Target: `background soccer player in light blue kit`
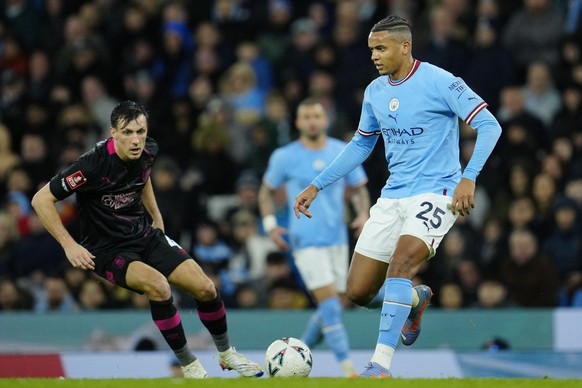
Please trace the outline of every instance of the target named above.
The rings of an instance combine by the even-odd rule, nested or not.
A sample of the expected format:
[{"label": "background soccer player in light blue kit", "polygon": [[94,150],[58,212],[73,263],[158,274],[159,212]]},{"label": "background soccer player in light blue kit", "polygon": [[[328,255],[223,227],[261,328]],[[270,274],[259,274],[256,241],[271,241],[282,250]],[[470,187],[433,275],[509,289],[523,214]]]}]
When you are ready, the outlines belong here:
[{"label": "background soccer player in light blue kit", "polygon": [[[275,191],[284,184],[288,198],[293,198],[337,157],[347,143],[326,135],[329,123],[323,104],[314,99],[307,99],[298,104],[296,126],[299,132],[299,139],[274,151],[270,158],[259,194],[259,202],[264,229],[282,250],[289,248],[282,235],[288,232],[289,243],[296,266],[307,288],[313,296],[318,306],[302,337],[308,346],[312,346],[317,337],[322,334],[327,345],[335,354],[345,376],[357,375],[349,356],[349,345],[348,336],[341,319],[341,304],[338,293],[345,293],[349,257],[348,234],[344,211],[345,205],[344,201],[346,186],[351,187],[351,201],[357,215],[351,225],[358,235],[369,216],[370,200],[366,186],[367,177],[361,165],[356,165],[341,178],[328,187],[314,207],[323,216],[313,220],[290,217],[288,231],[278,225],[274,215],[275,205]],[[292,208],[292,200],[288,206]]]},{"label": "background soccer player in light blue kit", "polygon": [[[387,162],[390,175],[357,242],[348,275],[347,296],[356,303],[365,307],[385,284],[378,339],[374,354],[361,377],[390,377],[391,360],[400,336],[404,345],[411,345],[419,335],[421,316],[432,295],[430,288],[422,284],[413,289],[411,280],[424,262],[433,256],[438,246],[459,215],[468,215],[474,206],[475,181],[501,134],[501,126],[487,108],[487,104],[467,86],[463,80],[433,65],[415,60],[412,56],[412,36],[409,21],[397,16],[389,16],[374,25],[368,38],[371,58],[380,76],[369,84],[365,92],[358,129],[340,156],[303,190],[295,199],[294,210],[297,217],[302,213],[309,218],[327,216],[318,212],[314,200],[319,193],[323,194],[333,182],[342,177],[366,159],[380,136],[384,141]],[[462,172],[459,158],[459,118],[478,132],[473,155]]]}]

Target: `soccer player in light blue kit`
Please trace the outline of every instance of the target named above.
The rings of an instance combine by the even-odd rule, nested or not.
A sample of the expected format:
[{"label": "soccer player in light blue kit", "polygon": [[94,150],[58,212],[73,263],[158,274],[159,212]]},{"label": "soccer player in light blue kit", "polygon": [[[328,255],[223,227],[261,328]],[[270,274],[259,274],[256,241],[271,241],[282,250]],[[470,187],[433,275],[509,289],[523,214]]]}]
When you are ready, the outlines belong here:
[{"label": "soccer player in light blue kit", "polygon": [[[351,201],[357,215],[351,225],[358,235],[369,216],[370,200],[366,186],[367,178],[362,166],[357,164],[344,177],[329,185],[314,208],[324,216],[314,220],[300,219],[290,216],[288,228],[289,243],[298,272],[317,304],[317,310],[309,321],[302,338],[308,346],[312,346],[321,333],[327,345],[335,354],[345,376],[358,376],[349,357],[349,345],[348,336],[341,319],[341,303],[339,294],[345,294],[347,273],[349,261],[348,232],[344,214],[346,185],[351,189]],[[345,146],[345,142],[327,136],[329,121],[323,105],[315,99],[308,98],[300,103],[297,109],[296,126],[299,132],[299,139],[274,151],[270,158],[259,193],[259,204],[265,230],[279,247],[284,250],[290,248],[282,236],[288,231],[278,225],[275,216],[275,191],[284,184],[288,198],[292,199],[327,166],[335,159]],[[290,201],[288,205],[291,210],[294,202]]]},{"label": "soccer player in light blue kit", "polygon": [[[487,108],[487,104],[467,86],[463,80],[436,66],[412,58],[412,38],[410,22],[400,16],[389,16],[372,26],[368,39],[372,60],[380,76],[371,82],[365,90],[358,130],[337,159],[296,196],[294,207],[296,218],[303,214],[310,218],[314,215],[320,218],[313,201],[319,193],[324,194],[329,185],[345,175],[369,156],[378,138],[382,136],[390,175],[357,242],[348,275],[347,296],[359,305],[367,306],[384,285],[378,341],[371,361],[360,377],[391,377],[390,369],[392,357],[400,336],[404,345],[411,345],[419,335],[422,314],[432,295],[430,287],[422,285],[413,288],[411,280],[424,262],[434,256],[436,249],[459,215],[468,215],[474,206],[475,181],[501,134],[501,126]],[[459,118],[476,130],[477,137],[473,155],[462,172],[459,157]]]}]

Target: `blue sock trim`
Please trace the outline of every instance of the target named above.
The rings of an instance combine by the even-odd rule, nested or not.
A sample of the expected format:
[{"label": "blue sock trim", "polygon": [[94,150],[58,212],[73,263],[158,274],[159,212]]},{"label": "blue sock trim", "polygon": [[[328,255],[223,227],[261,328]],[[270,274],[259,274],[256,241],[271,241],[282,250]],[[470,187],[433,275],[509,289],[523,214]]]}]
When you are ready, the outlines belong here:
[{"label": "blue sock trim", "polygon": [[381,315],[379,331],[378,343],[387,345],[396,348],[402,328],[411,310],[412,296],[412,284],[411,280],[403,278],[389,278],[386,283],[384,299]]},{"label": "blue sock trim", "polygon": [[319,315],[321,322],[323,327],[331,325],[337,323],[341,322],[341,314],[342,308],[340,302],[339,297],[333,297],[325,300],[320,303],[318,307]]},{"label": "blue sock trim", "polygon": [[347,333],[341,319],[341,314],[342,308],[340,302],[339,297],[332,297],[321,302],[318,308],[321,321],[322,330],[326,344],[334,353],[338,361],[343,361],[349,357],[349,341]]},{"label": "blue sock trim", "polygon": [[308,347],[314,346],[318,341],[322,335],[321,330],[321,321],[319,315],[319,310],[316,310],[311,316],[308,321],[300,338]]}]

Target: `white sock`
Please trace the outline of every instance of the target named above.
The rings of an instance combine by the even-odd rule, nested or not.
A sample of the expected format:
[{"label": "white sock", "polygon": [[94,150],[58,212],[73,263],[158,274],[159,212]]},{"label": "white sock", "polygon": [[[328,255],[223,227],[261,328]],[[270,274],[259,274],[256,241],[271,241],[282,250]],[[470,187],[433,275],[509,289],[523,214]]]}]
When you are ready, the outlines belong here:
[{"label": "white sock", "polygon": [[414,288],[412,288],[412,305],[411,303],[412,308],[416,308],[418,306],[419,302],[419,298],[417,290]]},{"label": "white sock", "polygon": [[378,343],[375,350],[374,354],[372,357],[371,361],[376,363],[388,370],[390,369],[392,359],[395,349],[387,345]]}]

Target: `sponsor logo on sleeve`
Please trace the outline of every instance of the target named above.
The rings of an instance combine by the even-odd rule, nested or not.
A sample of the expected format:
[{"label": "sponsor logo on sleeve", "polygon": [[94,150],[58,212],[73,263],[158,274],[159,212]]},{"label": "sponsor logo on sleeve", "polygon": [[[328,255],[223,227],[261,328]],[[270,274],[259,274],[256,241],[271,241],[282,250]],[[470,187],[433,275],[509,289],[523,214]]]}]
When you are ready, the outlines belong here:
[{"label": "sponsor logo on sleeve", "polygon": [[82,172],[82,171],[79,170],[71,174],[65,178],[66,183],[68,187],[72,190],[76,189],[80,186],[87,182],[87,180],[84,176]]},{"label": "sponsor logo on sleeve", "polygon": [[70,191],[65,182],[65,178],[62,178],[61,181],[61,185],[64,191],[68,192]]}]

